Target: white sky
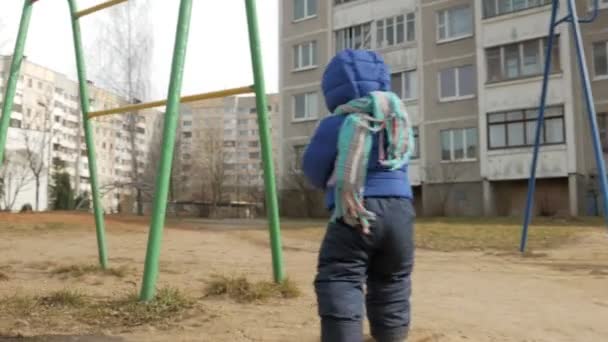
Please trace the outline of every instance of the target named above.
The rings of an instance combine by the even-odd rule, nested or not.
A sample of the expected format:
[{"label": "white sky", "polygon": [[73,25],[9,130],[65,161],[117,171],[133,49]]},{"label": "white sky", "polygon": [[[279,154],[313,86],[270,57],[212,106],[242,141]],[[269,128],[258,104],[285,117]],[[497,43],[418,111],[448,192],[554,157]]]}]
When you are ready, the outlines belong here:
[{"label": "white sky", "polygon": [[[244,0],[194,0],[183,91],[183,95],[242,86],[253,83],[252,78]],[[75,79],[75,61],[67,1],[63,0],[40,0],[35,4],[29,31],[25,53],[31,61],[66,74]],[[166,96],[171,65],[172,52],[179,4],[179,0],[149,0],[151,16],[155,32],[154,73],[151,77],[153,82],[155,98]],[[267,90],[269,92],[276,92],[278,88],[278,0],[257,0],[257,5]],[[11,54],[13,49],[24,0],[0,0],[0,21],[3,25],[0,35],[0,41],[9,40],[0,53]],[[101,12],[81,19],[81,24],[85,48],[92,45],[95,40],[96,25],[100,25],[98,17],[105,15]],[[78,0],[80,10],[106,0]],[[93,74],[88,77],[94,81]]]}]

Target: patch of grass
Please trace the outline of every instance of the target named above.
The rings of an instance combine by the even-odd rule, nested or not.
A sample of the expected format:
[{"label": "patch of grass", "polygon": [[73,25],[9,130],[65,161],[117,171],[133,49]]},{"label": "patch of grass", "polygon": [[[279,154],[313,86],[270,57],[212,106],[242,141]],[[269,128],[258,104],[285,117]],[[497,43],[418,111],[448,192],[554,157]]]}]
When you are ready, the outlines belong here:
[{"label": "patch of grass", "polygon": [[250,282],[245,276],[236,277],[218,276],[214,276],[214,279],[208,282],[205,292],[205,297],[222,297],[226,296],[241,303],[249,303],[259,301],[265,301],[274,298],[293,298],[298,297],[301,293],[299,289],[295,283],[287,279],[283,283],[279,284],[266,281]]},{"label": "patch of grass", "polygon": [[143,325],[158,325],[175,322],[185,318],[187,313],[195,306],[196,302],[179,290],[168,288],[159,290],[155,300],[145,303],[139,301],[136,295],[129,295],[118,299],[94,300],[77,291],[67,289],[53,292],[43,296],[15,295],[10,297],[0,298],[0,321],[5,322],[27,320],[32,326],[45,327],[57,319],[62,320],[72,320],[74,325],[83,324],[94,329],[126,328]]},{"label": "patch of grass", "polygon": [[29,316],[34,311],[38,304],[36,297],[25,295],[13,295],[15,296],[5,297],[0,300],[0,312],[7,314],[16,319]]},{"label": "patch of grass", "polygon": [[54,307],[83,307],[86,303],[85,296],[80,292],[75,290],[63,289],[52,293],[46,296],[41,297],[38,299],[38,303],[45,306]]},{"label": "patch of grass", "polygon": [[[457,251],[518,251],[522,221],[519,217],[479,218],[470,218],[454,217],[452,218],[417,218],[415,225],[415,239],[417,247],[423,249],[448,252]],[[592,232],[594,228],[600,227],[604,224],[599,219],[575,218],[571,219],[555,218],[535,218],[529,230],[528,250],[544,250],[558,247],[575,241],[580,235]],[[313,220],[296,223],[289,221],[283,225],[285,237],[293,240],[318,242],[324,237],[326,223]],[[243,232],[243,238],[256,242],[268,244],[262,235],[256,236]],[[527,255],[527,257],[534,257],[539,255]]]},{"label": "patch of grass", "polygon": [[[501,219],[487,219],[477,218],[473,219],[451,218],[443,219],[420,219],[416,225],[416,244],[419,248],[446,252],[471,250],[476,251],[490,250],[507,251],[517,250],[519,244],[521,229],[521,222],[509,218]],[[540,220],[537,224],[530,226],[528,242],[529,250],[542,250],[555,248],[574,241],[580,233],[589,232],[586,226],[565,225],[560,221]],[[530,258],[538,255],[526,255]]]},{"label": "patch of grass", "polygon": [[50,271],[52,274],[59,275],[65,277],[71,277],[78,278],[88,274],[100,274],[112,276],[119,278],[124,278],[128,274],[129,268],[125,266],[121,266],[117,268],[102,269],[97,265],[79,264],[74,265],[70,265],[58,267]]},{"label": "patch of grass", "polygon": [[179,319],[186,311],[194,306],[195,301],[178,289],[170,288],[164,288],[159,290],[155,299],[149,302],[140,302],[137,294],[131,294],[124,298],[112,301],[99,303],[89,308],[84,316],[87,322],[98,325],[121,326],[131,327],[148,324],[153,324],[165,321],[171,319]]}]

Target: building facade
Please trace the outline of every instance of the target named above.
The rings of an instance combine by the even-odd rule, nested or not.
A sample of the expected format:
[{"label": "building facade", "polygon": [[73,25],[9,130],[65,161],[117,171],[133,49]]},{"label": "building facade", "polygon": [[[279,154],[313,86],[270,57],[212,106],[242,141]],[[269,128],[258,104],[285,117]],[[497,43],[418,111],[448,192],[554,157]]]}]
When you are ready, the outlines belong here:
[{"label": "building facade", "polygon": [[[176,200],[189,201],[236,201],[259,202],[263,201],[263,170],[255,98],[254,96],[234,96],[219,99],[207,100],[184,105],[180,121],[178,144],[178,153],[176,157],[174,179],[176,192],[175,196]],[[280,118],[277,93],[268,95],[269,122],[273,146],[273,158],[278,165],[280,136]]]},{"label": "building facade", "polygon": [[[320,86],[323,69],[331,57],[342,48],[373,49],[382,54],[392,70],[391,78],[393,91],[400,95],[415,126],[417,147],[409,168],[417,210],[425,215],[518,215],[523,212],[541,85],[551,8],[551,0],[330,0],[291,0],[280,2],[280,89],[283,112],[281,172],[285,180],[298,168],[302,152],[319,119],[327,115]],[[536,213],[542,215],[577,215],[598,214],[597,176],[571,30],[568,25],[560,25],[553,54],[545,122],[542,132],[542,145],[537,174]],[[608,1],[602,0],[600,16],[593,24],[581,26],[604,149],[608,150],[607,126],[608,64]],[[581,17],[589,12],[589,3],[581,0],[577,9]],[[564,0],[559,13],[563,16],[567,7]],[[282,182],[283,190],[289,190],[289,182]]]},{"label": "building facade", "polygon": [[[51,200],[49,196],[54,162],[60,161],[64,169],[71,177],[71,183],[76,195],[90,193],[90,179],[80,106],[78,82],[71,80],[67,76],[26,60],[22,64],[10,124],[6,148],[8,154],[22,156],[9,163],[13,168],[22,163],[27,163],[29,159],[22,157],[29,151],[34,154],[42,155],[42,183],[38,206],[39,210],[47,209]],[[97,160],[97,170],[102,196],[102,200],[105,211],[110,213],[119,211],[130,212],[134,209],[134,190],[130,185],[134,179],[148,179],[152,185],[154,172],[150,172],[150,155],[154,140],[160,138],[156,132],[160,125],[160,115],[155,110],[136,114],[135,132],[131,136],[127,116],[117,115],[93,119],[93,129]],[[113,108],[126,104],[126,100],[108,91],[90,84],[91,111]],[[35,208],[32,175],[28,175],[29,183],[22,188],[18,195],[17,202],[9,209],[18,210],[22,204],[30,204]],[[0,56],[0,92],[3,97],[11,61],[11,56]]]}]

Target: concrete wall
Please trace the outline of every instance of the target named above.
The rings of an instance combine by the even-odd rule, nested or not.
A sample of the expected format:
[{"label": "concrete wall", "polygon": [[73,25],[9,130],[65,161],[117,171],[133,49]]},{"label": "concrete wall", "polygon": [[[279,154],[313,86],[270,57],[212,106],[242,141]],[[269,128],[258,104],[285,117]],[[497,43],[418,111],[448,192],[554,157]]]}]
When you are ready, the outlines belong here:
[{"label": "concrete wall", "polygon": [[[553,178],[551,179],[539,179],[537,182],[534,205],[534,214],[544,216],[569,216],[569,205],[568,178]],[[496,212],[499,216],[522,216],[525,209],[528,180],[518,180],[516,181],[509,181],[493,182],[492,185],[494,193]]]}]

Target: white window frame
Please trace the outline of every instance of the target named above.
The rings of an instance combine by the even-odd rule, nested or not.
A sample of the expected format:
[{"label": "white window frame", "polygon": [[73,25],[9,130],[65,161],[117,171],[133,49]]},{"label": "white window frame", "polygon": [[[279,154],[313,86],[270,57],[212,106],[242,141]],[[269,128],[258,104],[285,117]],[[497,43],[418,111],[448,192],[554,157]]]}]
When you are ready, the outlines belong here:
[{"label": "white window frame", "polygon": [[[595,54],[594,56],[595,51],[593,49],[593,45],[597,43],[604,43],[607,57],[608,57],[608,40],[605,41],[593,42],[592,45],[592,61],[594,80],[608,80],[608,73],[600,75],[596,74]],[[608,66],[607,64],[607,68],[608,70]]]},{"label": "white window frame", "polygon": [[[474,14],[473,9],[470,5],[461,5],[463,6],[458,6],[447,8],[442,9],[437,11],[435,16],[436,22],[436,39],[437,43],[445,43],[473,37],[475,29],[475,18]],[[471,22],[471,32],[463,35],[452,37],[448,37],[447,31],[449,27],[448,21],[450,17],[448,14],[452,10],[459,9],[461,8],[468,8],[471,12],[472,21]],[[446,27],[446,38],[440,38],[440,16],[445,15],[445,20],[444,24]]]},{"label": "white window frame", "polygon": [[[382,18],[374,21],[372,30],[375,32],[375,44],[371,45],[375,45],[377,49],[381,49],[399,46],[414,43],[416,40],[416,12],[409,12]],[[388,18],[393,20],[393,32],[394,42],[393,44],[389,44],[386,39],[387,35],[387,22]],[[414,40],[408,40],[408,15],[414,15]],[[403,17],[403,32],[404,42],[397,42],[397,36],[398,32],[397,23],[397,17]],[[377,33],[378,31],[378,22],[382,22],[383,26],[383,42],[379,41]]]},{"label": "white window frame", "polygon": [[[438,97],[440,102],[448,102],[466,100],[475,98],[477,91],[477,85],[476,83],[477,77],[473,77],[473,94],[465,95],[459,95],[460,91],[460,81],[459,83],[460,70],[464,67],[470,66],[473,68],[474,76],[476,76],[475,66],[471,64],[466,65],[461,65],[439,70],[437,74],[437,80],[438,88],[437,86],[438,93]],[[448,69],[455,69],[455,86],[457,95],[448,97],[442,97],[441,91],[442,87],[441,78],[441,72]]]},{"label": "white window frame", "polygon": [[[477,132],[476,150],[476,154],[479,154],[479,130],[475,127],[467,127],[463,128],[453,128],[441,130],[439,135],[440,143],[440,150],[442,151],[443,148],[441,140],[443,132],[450,132],[450,160],[445,160],[441,159],[442,155],[440,157],[440,162],[443,163],[466,162],[472,162],[477,161],[478,157],[477,155],[471,158],[467,157],[467,148],[466,150],[467,142],[467,136],[466,132],[470,129],[475,129]],[[457,132],[463,135],[463,144],[464,158],[460,159],[455,159],[454,154],[454,133]]]},{"label": "white window frame", "polygon": [[[314,108],[310,108],[309,100],[309,96],[313,95],[316,96],[317,107],[318,107],[319,103],[319,93],[316,91],[310,91],[308,92],[300,93],[292,95],[292,122],[296,123],[299,122],[313,121],[317,120],[318,116],[318,108]],[[305,116],[301,118],[296,118],[296,96],[304,96]],[[307,115],[310,114],[310,116]]]},{"label": "white window frame", "polygon": [[[368,22],[341,28],[334,31],[334,47],[337,53],[342,49],[371,49],[374,45],[373,39],[374,35],[373,31],[375,27],[373,21]],[[354,32],[357,27],[359,27],[361,32],[362,37],[361,38],[362,46],[358,47],[353,46],[354,38],[355,37]],[[338,41],[338,34],[344,37],[345,46],[340,49],[339,50]],[[364,36],[364,27],[368,26],[368,36]],[[368,38],[367,42],[369,43],[369,46],[365,46],[366,38]],[[352,36],[349,34],[352,33]]]},{"label": "white window frame", "polygon": [[[403,102],[415,101],[418,100],[419,91],[418,70],[414,68],[398,71],[391,73],[391,77],[395,74],[399,74],[401,81],[401,93],[397,94]],[[408,73],[410,74],[415,73],[414,78],[412,81],[414,85],[415,89],[415,96],[411,97],[404,97],[403,95],[405,79],[404,74]],[[393,92],[395,91],[393,88]]]},{"label": "white window frame", "polygon": [[499,5],[499,0],[489,0],[494,2],[496,14],[490,16],[486,16],[486,1],[482,1],[482,19],[488,19],[520,12],[529,10],[545,6],[551,5],[551,1],[543,0],[548,2],[545,3],[532,5],[530,4],[531,0],[526,0],[526,7],[522,9],[513,10],[513,0],[511,0],[511,10],[507,12],[502,13],[498,13]]},{"label": "white window frame", "polygon": [[[537,77],[543,74],[544,68],[544,64],[546,60],[546,51],[544,47],[543,41],[548,39],[548,37],[539,37],[532,40],[536,40],[539,45],[539,59],[541,70],[541,72],[533,75],[523,75],[524,51],[524,44],[530,40],[520,41],[515,43],[506,44],[498,46],[500,53],[500,67],[503,78],[497,81],[487,81],[491,83],[506,82],[531,77]],[[512,78],[506,77],[506,60],[505,47],[514,44],[518,44],[519,64],[518,66],[519,70],[519,76]],[[553,49],[558,43],[558,54],[560,54],[562,48],[559,35],[555,36],[553,44]],[[493,47],[491,48],[486,48],[485,55],[486,70],[490,70],[487,64],[487,50],[492,49],[497,47]],[[560,70],[555,73],[563,73],[561,57],[559,66]],[[551,62],[552,68],[556,66],[554,57]],[[485,79],[488,79],[489,74],[487,74]],[[550,75],[554,72],[550,71]]]},{"label": "white window frame", "polygon": [[[317,17],[318,13],[319,0],[303,0],[301,1],[304,1],[304,11],[305,15],[303,17],[299,18],[295,18],[295,1],[298,1],[296,0],[292,0],[293,7],[292,20],[293,23],[296,23],[308,20]],[[313,13],[314,14],[307,14],[309,10],[309,2],[313,1],[317,2],[317,12]]]},{"label": "white window frame", "polygon": [[[293,70],[294,72],[314,69],[318,67],[317,49],[318,45],[316,40],[312,40],[314,41],[309,41],[297,44],[294,45],[293,49],[294,57],[294,61],[297,53],[297,60],[299,65],[294,65]],[[309,65],[301,65],[303,58],[302,52],[307,44],[309,48],[309,57],[311,64]]]}]

